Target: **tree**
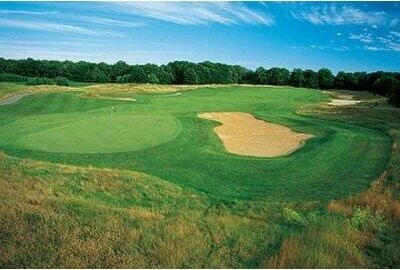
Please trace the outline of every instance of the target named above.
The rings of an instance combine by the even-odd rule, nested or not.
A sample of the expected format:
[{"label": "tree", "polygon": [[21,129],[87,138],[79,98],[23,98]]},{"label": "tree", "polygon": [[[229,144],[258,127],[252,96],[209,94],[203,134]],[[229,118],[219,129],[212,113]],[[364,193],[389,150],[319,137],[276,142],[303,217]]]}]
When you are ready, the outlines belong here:
[{"label": "tree", "polygon": [[318,72],[318,84],[320,89],[329,89],[333,87],[334,77],[332,73],[329,69],[325,68],[321,68]]},{"label": "tree", "polygon": [[305,87],[317,89],[315,88],[318,88],[318,73],[314,71],[310,70],[305,70],[304,72],[305,84],[304,82]]},{"label": "tree", "polygon": [[187,68],[189,69],[185,69],[183,73],[183,83],[186,84],[198,84],[198,76],[194,69],[192,68]]},{"label": "tree", "polygon": [[126,62],[122,61],[118,61],[112,66],[112,70],[113,72],[116,76],[120,76],[128,73],[129,66]]},{"label": "tree", "polygon": [[398,107],[400,107],[400,82],[398,79],[397,81],[397,88],[392,90],[389,94],[389,103],[390,103]]},{"label": "tree", "polygon": [[305,79],[303,71],[300,69],[293,69],[293,70],[290,75],[290,77],[289,84],[296,87],[303,87],[305,84]]},{"label": "tree", "polygon": [[97,67],[95,67],[90,73],[88,80],[90,81],[97,82],[105,82],[109,79],[108,78],[104,71],[101,70]]},{"label": "tree", "polygon": [[289,70],[288,70],[284,68],[280,68],[274,67],[276,68],[272,68],[267,71],[267,80],[269,81],[268,84],[275,85],[285,85],[289,84],[290,74]]},{"label": "tree", "polygon": [[164,84],[169,84],[173,83],[174,79],[173,71],[172,71],[170,67],[163,65],[159,68],[158,76],[159,80],[159,83]]},{"label": "tree", "polygon": [[134,65],[136,66],[131,66],[129,70],[129,76],[127,77],[128,81],[126,82],[137,83],[146,83],[148,79],[147,75],[144,70],[142,66],[138,65]]},{"label": "tree", "polygon": [[268,78],[267,77],[267,71],[262,67],[260,67],[256,69],[254,76],[254,83],[259,84],[268,84],[269,82]]},{"label": "tree", "polygon": [[383,75],[383,77],[376,80],[373,84],[372,88],[374,93],[375,93],[386,96],[391,95],[396,92],[399,87],[399,81],[393,77],[392,77],[388,75]]},{"label": "tree", "polygon": [[159,83],[159,79],[156,74],[152,73],[148,75],[148,78],[147,82],[150,83],[156,84]]},{"label": "tree", "polygon": [[253,71],[237,65],[229,65],[207,61],[199,63],[194,63],[186,61],[176,61],[160,66],[154,64],[136,65],[130,65],[123,61],[119,61],[112,65],[103,62],[99,63],[94,63],[83,61],[75,62],[69,61],[35,60],[31,58],[16,60],[0,58],[0,81],[26,82],[30,84],[61,84],[65,85],[71,81],[94,82],[149,83],[172,84],[203,84],[218,83],[222,84],[233,83],[267,84],[276,85],[290,85],[298,87],[304,87],[330,89],[364,90],[390,97],[397,94],[396,86],[400,78],[400,72],[386,72],[380,71],[368,73],[364,72],[338,72],[335,77],[328,68],[322,68],[317,72],[310,70],[293,69],[291,73],[287,69],[275,67],[267,70],[261,66]]}]

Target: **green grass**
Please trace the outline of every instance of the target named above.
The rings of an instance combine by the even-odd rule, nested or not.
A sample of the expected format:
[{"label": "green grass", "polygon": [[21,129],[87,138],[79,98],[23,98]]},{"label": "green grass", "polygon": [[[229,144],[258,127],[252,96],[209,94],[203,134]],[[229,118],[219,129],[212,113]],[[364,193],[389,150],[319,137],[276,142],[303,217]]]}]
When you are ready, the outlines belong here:
[{"label": "green grass", "polygon": [[11,124],[7,126],[7,136],[0,135],[0,139],[4,144],[14,148],[27,149],[49,152],[74,153],[105,153],[135,151],[152,147],[172,140],[179,134],[180,128],[179,124],[172,116],[152,115],[118,115],[111,116],[110,110],[103,110],[103,112],[92,115],[88,114],[84,116],[80,113],[58,114],[22,117]]},{"label": "green grass", "polygon": [[[400,167],[400,110],[381,104],[367,103],[347,108],[321,109],[316,105],[327,97],[320,92],[303,89],[286,89],[237,87],[190,91],[179,95],[135,95],[137,103],[79,98],[79,93],[42,94],[26,97],[17,104],[0,107],[0,148],[15,157],[0,155],[0,268],[256,268],[273,267],[296,268],[399,268],[400,212],[399,193]],[[290,156],[271,159],[248,158],[227,154],[212,129],[217,123],[196,118],[196,111],[249,111],[260,118],[288,125],[297,130],[311,133],[316,136],[303,148]],[[63,148],[70,152],[74,144],[69,137],[84,138],[87,133],[100,140],[77,141],[80,150],[91,144],[85,151],[101,146],[101,141],[113,135],[103,133],[97,120],[109,115],[110,106],[116,106],[115,119],[136,119],[144,117],[178,120],[180,132],[177,138],[150,148],[127,152],[95,154],[55,153],[32,150],[34,140],[49,148],[50,137],[63,135],[70,146]],[[387,175],[371,186],[375,174],[380,174],[386,168]],[[18,149],[15,140],[28,137],[34,136]],[[78,164],[82,166],[61,165],[32,159]],[[90,166],[124,168],[129,170],[94,168]],[[144,124],[138,131],[148,129]],[[135,142],[124,140],[119,144]],[[392,140],[396,146],[390,149]],[[110,125],[118,124],[107,120]]]},{"label": "green grass", "polygon": [[[14,105],[0,108],[0,128],[5,131],[0,135],[0,145],[7,154],[22,157],[78,165],[137,170],[159,177],[184,187],[188,187],[222,200],[259,199],[274,201],[295,201],[330,200],[359,192],[367,187],[384,169],[390,155],[391,141],[389,137],[378,130],[351,124],[302,116],[294,113],[296,109],[302,106],[319,103],[328,97],[320,91],[290,88],[286,89],[251,87],[227,87],[218,89],[208,88],[183,92],[179,95],[135,94],[136,102],[125,102],[106,100],[83,99],[72,93],[62,93],[31,96]],[[197,118],[197,113],[206,111],[239,111],[252,113],[258,118],[287,125],[298,131],[314,134],[314,138],[308,141],[302,149],[288,156],[270,159],[237,156],[227,153],[212,129],[218,123]],[[108,118],[111,106],[115,107],[115,121]],[[129,132],[118,139],[124,131]],[[147,121],[141,122],[144,116]]]}]

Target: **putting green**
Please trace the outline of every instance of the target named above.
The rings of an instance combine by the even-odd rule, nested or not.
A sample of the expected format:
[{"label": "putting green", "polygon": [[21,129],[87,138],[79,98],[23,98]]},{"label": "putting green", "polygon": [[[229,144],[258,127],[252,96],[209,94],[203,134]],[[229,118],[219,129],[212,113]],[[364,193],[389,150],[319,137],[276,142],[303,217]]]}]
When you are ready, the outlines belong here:
[{"label": "putting green", "polygon": [[[175,118],[171,116],[149,115],[116,115],[111,118],[108,114],[96,115],[85,115],[83,112],[78,114],[42,116],[30,117],[26,117],[19,119],[4,127],[8,132],[8,139],[8,145],[17,148],[48,152],[71,153],[108,153],[141,150],[165,143],[175,138],[178,134],[180,130],[180,126]],[[7,138],[0,135],[0,139],[5,142]]]}]

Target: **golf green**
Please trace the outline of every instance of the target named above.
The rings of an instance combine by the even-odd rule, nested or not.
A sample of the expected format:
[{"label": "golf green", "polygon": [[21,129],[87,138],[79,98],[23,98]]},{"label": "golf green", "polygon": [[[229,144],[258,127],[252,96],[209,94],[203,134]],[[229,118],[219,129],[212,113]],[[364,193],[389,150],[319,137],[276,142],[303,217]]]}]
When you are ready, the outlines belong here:
[{"label": "golf green", "polygon": [[[175,138],[179,133],[180,129],[177,121],[173,116],[149,115],[119,115],[114,112],[114,116],[105,113],[93,116],[87,116],[81,113],[72,113],[67,115],[59,114],[40,116],[23,117],[6,126],[8,140],[4,138],[0,134],[0,139],[11,147],[49,152],[78,153],[106,153],[141,150],[167,142]],[[13,134],[16,136],[9,136]]]}]

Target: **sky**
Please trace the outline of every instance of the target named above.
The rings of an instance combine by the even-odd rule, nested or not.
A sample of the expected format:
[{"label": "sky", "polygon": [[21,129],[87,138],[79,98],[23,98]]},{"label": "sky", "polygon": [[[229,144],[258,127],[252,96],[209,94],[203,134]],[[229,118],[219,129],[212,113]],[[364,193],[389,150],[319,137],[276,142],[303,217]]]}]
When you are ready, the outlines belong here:
[{"label": "sky", "polygon": [[25,58],[100,62],[113,63],[122,60],[130,64],[142,64],[146,63],[165,64],[171,61],[184,60],[195,62],[209,61],[240,65],[253,69],[262,66],[266,68],[277,67],[310,69],[329,68],[333,71],[400,71],[400,3],[392,2],[0,2],[0,57],[11,59]]}]

